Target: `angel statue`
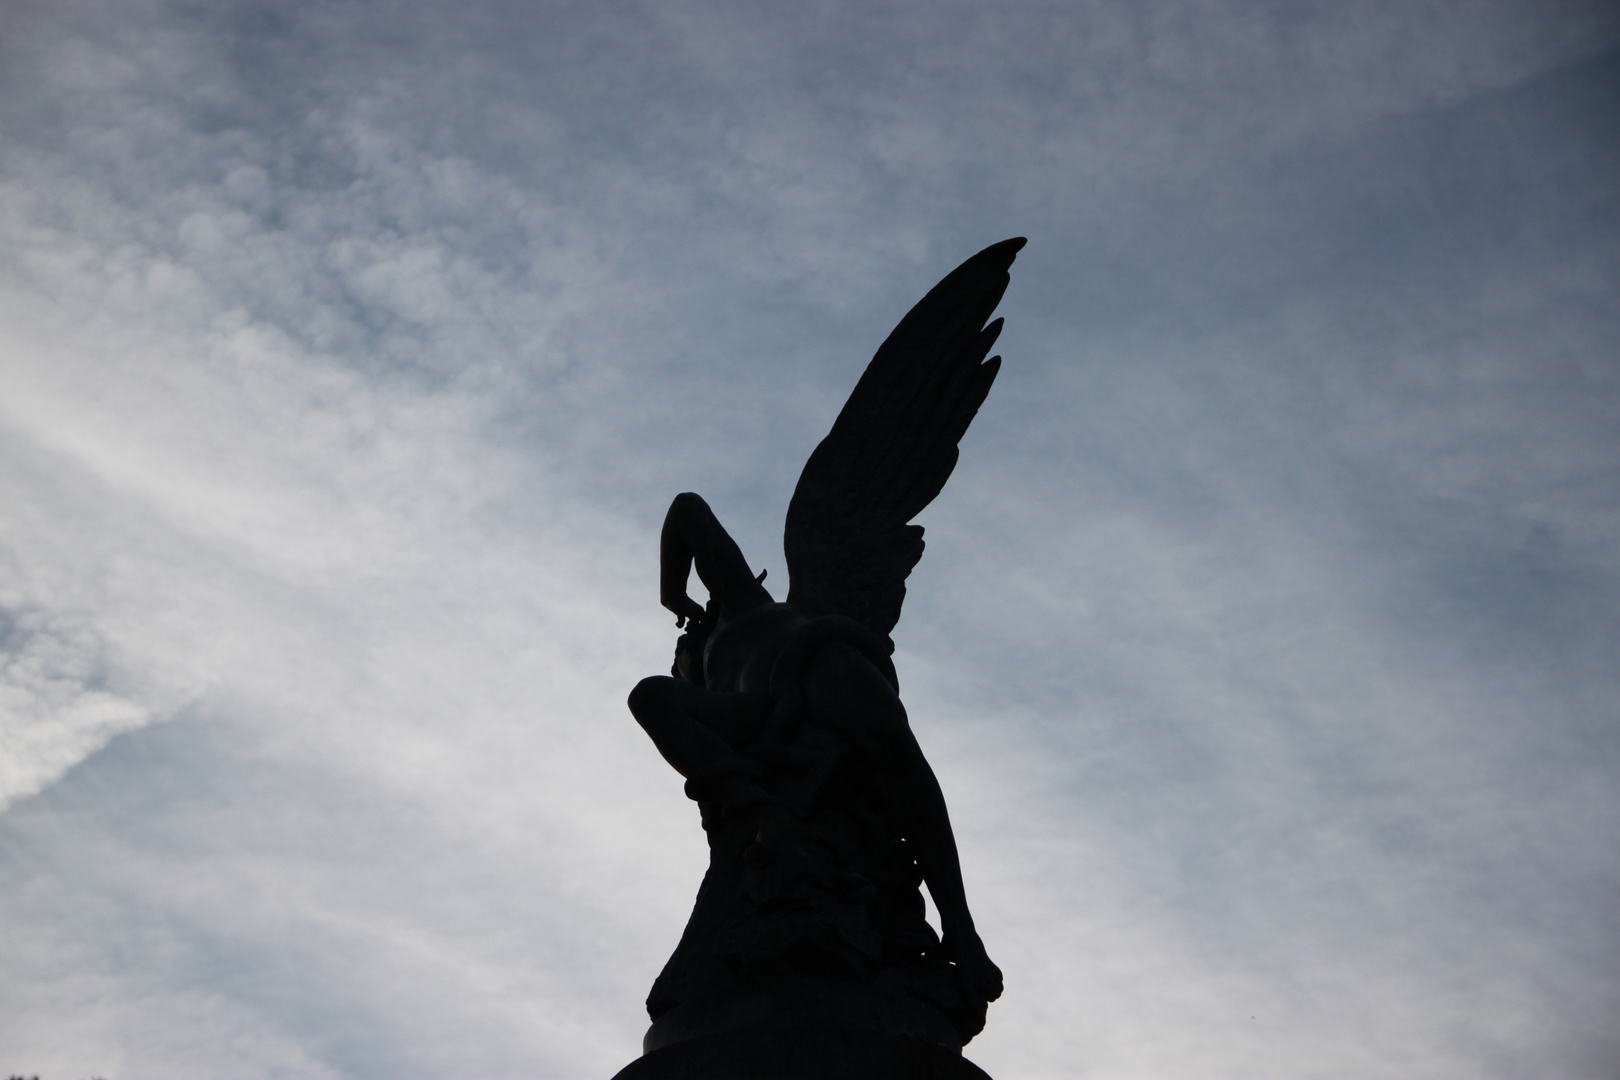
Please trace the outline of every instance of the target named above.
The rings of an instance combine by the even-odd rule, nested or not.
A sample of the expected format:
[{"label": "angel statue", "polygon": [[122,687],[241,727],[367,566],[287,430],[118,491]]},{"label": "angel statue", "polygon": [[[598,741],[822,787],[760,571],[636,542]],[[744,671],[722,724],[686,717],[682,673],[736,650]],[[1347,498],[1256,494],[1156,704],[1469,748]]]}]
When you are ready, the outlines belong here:
[{"label": "angel statue", "polygon": [[[1002,992],[1002,974],[987,954],[966,901],[955,840],[941,789],[909,726],[891,656],[907,578],[923,553],[923,528],[909,523],[939,494],[958,459],[958,445],[996,377],[1000,357],[987,358],[1003,320],[986,323],[1009,283],[1008,269],[1026,240],[1016,237],[988,247],[953,271],[907,314],[877,352],[827,435],[809,458],[787,510],[784,547],[791,582],[785,602],[776,601],[702,498],[688,492],[673,499],[661,534],[661,601],[685,631],[677,643],[672,675],[643,679],[630,694],[629,709],[698,802],[711,860],[681,942],[651,989],[645,1050],[791,1015],[794,1023],[878,1028],[959,1050],[984,1027],[987,1005]],[[693,564],[710,598],[701,606],[686,593]],[[925,920],[924,881],[937,908],[942,937]]]}]

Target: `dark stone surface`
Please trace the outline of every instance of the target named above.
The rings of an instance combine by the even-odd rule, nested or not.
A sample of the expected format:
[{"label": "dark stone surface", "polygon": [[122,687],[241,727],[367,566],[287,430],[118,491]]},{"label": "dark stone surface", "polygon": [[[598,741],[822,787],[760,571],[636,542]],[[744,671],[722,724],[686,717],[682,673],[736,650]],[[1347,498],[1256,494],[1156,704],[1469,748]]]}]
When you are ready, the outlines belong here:
[{"label": "dark stone surface", "polygon": [[959,1055],[964,1040],[958,1028],[946,1016],[895,987],[848,982],[830,982],[802,979],[763,980],[730,995],[699,998],[684,1003],[664,1013],[649,1028],[642,1042],[645,1053],[681,1042],[739,1028],[765,1026],[868,1029],[925,1041]]},{"label": "dark stone surface", "polygon": [[[986,358],[1001,326],[987,321],[1003,295],[1021,238],[988,247],[948,275],[907,315],[878,351],[827,436],[809,458],[789,506],[784,540],[791,585],[785,602],[776,602],[702,498],[689,492],[675,497],[661,536],[660,599],[683,627],[671,676],[645,678],[630,694],[629,708],[699,805],[711,860],[683,937],[648,995],[650,1062],[733,1062],[712,1075],[878,1075],[839,1070],[865,1053],[905,1057],[919,1076],[963,1075],[959,1049],[981,1030],[1003,981],[973,924],[943,793],[912,732],[890,657],[908,575],[923,553],[922,528],[909,523],[940,491],[957,463],[958,445],[999,371],[999,357]],[[831,1048],[824,1070],[787,1073],[765,1053],[770,1047],[821,1045]],[[693,567],[710,594],[705,606],[687,596]],[[938,910],[940,934],[925,919],[924,882]],[[952,1060],[956,1072],[928,1071]],[[734,1044],[721,1034],[749,1031]]]},{"label": "dark stone surface", "polygon": [[989,1076],[958,1052],[893,1033],[858,1029],[772,1026],[747,1028],[682,1042],[647,1054],[618,1072],[613,1080],[990,1080]]}]

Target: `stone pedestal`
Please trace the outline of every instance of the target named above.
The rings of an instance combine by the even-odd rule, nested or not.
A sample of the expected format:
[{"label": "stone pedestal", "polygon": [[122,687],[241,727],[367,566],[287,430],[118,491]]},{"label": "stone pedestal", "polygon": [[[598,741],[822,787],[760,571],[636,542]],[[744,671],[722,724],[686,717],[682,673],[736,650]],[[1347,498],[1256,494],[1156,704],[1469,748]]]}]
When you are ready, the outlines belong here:
[{"label": "stone pedestal", "polygon": [[642,1046],[644,1054],[693,1039],[746,1028],[874,1029],[937,1045],[959,1056],[964,1037],[946,1015],[895,988],[876,985],[808,979],[755,979],[720,993],[684,1003],[661,1015],[646,1032]]},{"label": "stone pedestal", "polygon": [[881,1029],[796,1026],[762,1026],[737,1029],[680,1041],[649,1052],[617,1073],[613,1080],[990,1080],[989,1076],[955,1051],[927,1041]]}]

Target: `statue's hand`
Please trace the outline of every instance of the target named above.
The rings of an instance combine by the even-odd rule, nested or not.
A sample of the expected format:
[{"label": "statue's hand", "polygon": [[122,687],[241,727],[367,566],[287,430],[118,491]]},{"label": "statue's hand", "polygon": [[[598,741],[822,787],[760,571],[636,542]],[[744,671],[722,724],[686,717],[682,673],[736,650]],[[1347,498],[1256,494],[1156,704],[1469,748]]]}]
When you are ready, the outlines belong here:
[{"label": "statue's hand", "polygon": [[700,619],[705,613],[704,607],[683,593],[661,596],[662,606],[674,613],[677,618],[677,628],[683,628],[688,619]]},{"label": "statue's hand", "polygon": [[943,942],[947,955],[955,964],[962,990],[966,996],[987,1002],[998,1000],[1003,990],[1003,973],[990,959],[977,932],[969,931],[965,934],[947,935]]}]

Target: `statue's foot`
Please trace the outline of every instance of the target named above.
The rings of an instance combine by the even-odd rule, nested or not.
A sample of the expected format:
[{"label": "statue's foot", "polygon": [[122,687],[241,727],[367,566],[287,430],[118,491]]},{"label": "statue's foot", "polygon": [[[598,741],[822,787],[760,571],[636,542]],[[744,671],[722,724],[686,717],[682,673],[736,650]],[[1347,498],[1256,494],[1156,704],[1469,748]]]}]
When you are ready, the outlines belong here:
[{"label": "statue's foot", "polygon": [[998,1000],[1003,990],[1003,978],[1001,970],[989,958],[981,940],[975,932],[959,938],[948,937],[944,943],[948,955],[956,968],[959,985],[964,995],[973,999],[988,1002]]}]

